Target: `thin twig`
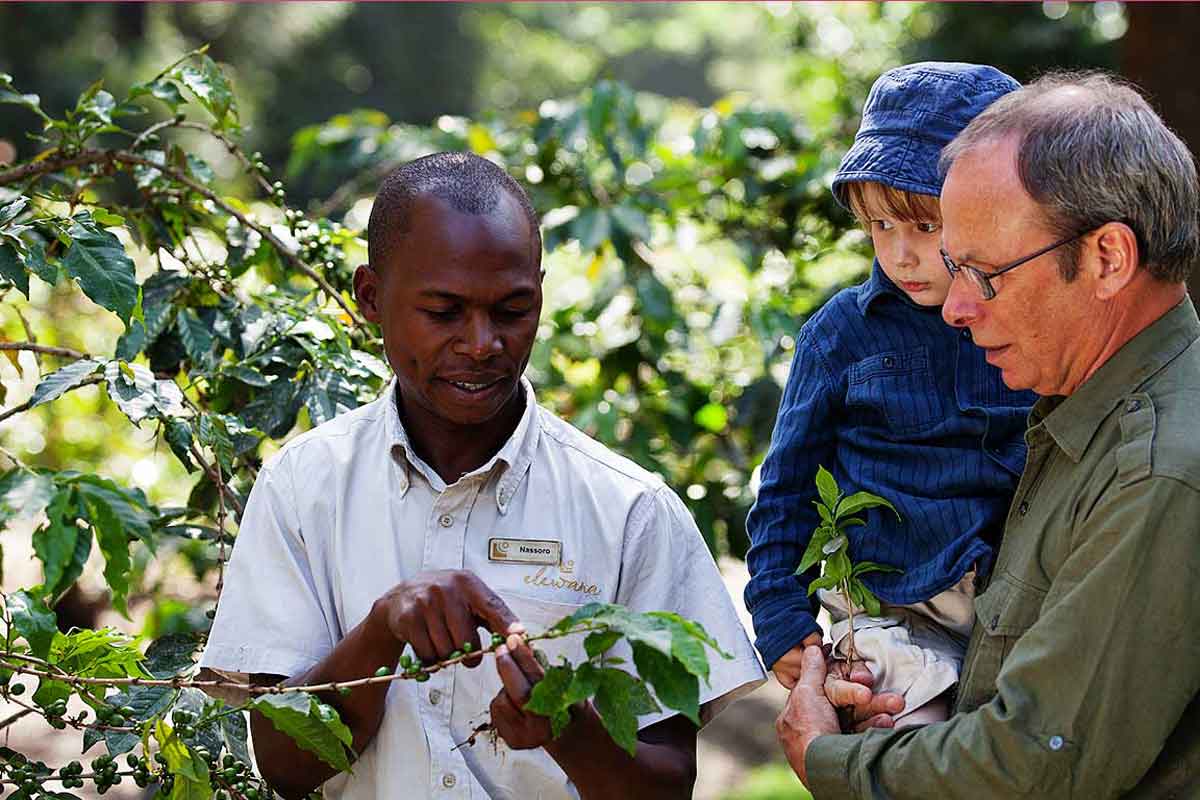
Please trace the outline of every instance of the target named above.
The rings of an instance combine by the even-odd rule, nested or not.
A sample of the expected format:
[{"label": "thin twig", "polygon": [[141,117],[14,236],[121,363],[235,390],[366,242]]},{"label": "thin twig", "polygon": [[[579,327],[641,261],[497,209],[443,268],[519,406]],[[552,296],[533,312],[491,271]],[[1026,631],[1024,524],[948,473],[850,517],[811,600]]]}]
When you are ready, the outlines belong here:
[{"label": "thin twig", "polygon": [[27,342],[0,342],[0,351],[30,351],[43,354],[75,359],[81,359],[94,358],[90,354],[69,348],[44,345],[29,341]]},{"label": "thin twig", "polygon": [[[31,409],[35,404],[32,397],[26,402],[0,413],[0,423],[15,415]],[[96,375],[88,378],[67,391],[71,391],[85,386],[103,382],[105,380],[103,376]]]},{"label": "thin twig", "polygon": [[4,729],[8,727],[24,717],[34,712],[36,709],[25,707],[1,721],[0,722],[0,729]]},{"label": "thin twig", "polygon": [[19,319],[26,334],[27,338],[31,342],[36,342],[36,336],[33,331],[32,327],[24,315],[19,307],[14,305],[12,307]]},{"label": "thin twig", "polygon": [[[393,673],[349,680],[295,686],[263,685],[221,680],[152,679],[137,677],[113,678],[98,678],[66,674],[56,668],[44,660],[23,654],[10,652],[0,653],[0,669],[81,686],[102,686],[113,687],[136,686],[211,689],[227,689],[262,695],[301,692],[315,693],[357,688],[361,686],[381,684],[404,679],[413,679],[420,673],[431,674],[477,656],[494,652],[495,648],[488,647],[429,665],[416,667],[407,672]],[[542,633],[522,637],[526,643],[593,631],[609,630],[608,625],[585,622],[566,630],[549,630]],[[4,658],[35,664],[40,667],[22,666]]]}]

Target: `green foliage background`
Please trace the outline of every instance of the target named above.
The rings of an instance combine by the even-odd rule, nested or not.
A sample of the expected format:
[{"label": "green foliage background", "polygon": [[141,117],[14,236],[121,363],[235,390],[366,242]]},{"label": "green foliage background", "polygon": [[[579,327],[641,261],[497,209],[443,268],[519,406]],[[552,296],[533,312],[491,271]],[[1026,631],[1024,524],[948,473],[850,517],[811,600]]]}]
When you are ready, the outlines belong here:
[{"label": "green foliage background", "polygon": [[[974,12],[936,4],[832,7],[767,3],[761,6],[379,6],[0,6],[0,88],[0,133],[18,160],[0,171],[0,447],[0,524],[32,526],[42,583],[9,592],[4,619],[30,655],[102,678],[188,673],[180,653],[207,624],[219,568],[257,469],[286,439],[375,397],[388,378],[376,331],[356,317],[349,280],[366,255],[363,234],[374,188],[391,167],[434,149],[472,150],[500,163],[526,185],[544,222],[546,306],[529,373],[543,404],[660,475],[684,496],[714,553],[741,557],[747,545],[744,524],[799,326],[833,291],[864,276],[870,258],[866,238],[831,200],[829,184],[870,82],[883,70],[914,56],[994,61],[1023,78],[1046,63],[1110,65],[1123,17],[1117,5],[1059,9],[1053,4]],[[57,636],[51,608],[80,580],[93,550],[94,572],[116,611],[139,619],[139,640],[88,630]],[[183,787],[207,786],[209,765],[169,727],[151,731]],[[341,754],[340,734],[324,705],[297,698],[264,703],[298,727],[317,726],[327,752]],[[153,721],[171,703],[147,687],[116,699],[137,720]],[[47,680],[32,699],[52,722],[71,685]],[[199,717],[223,736],[228,714],[193,697],[183,731]],[[136,744],[121,733],[91,739],[114,752]],[[154,660],[139,661],[146,640],[165,641]],[[174,60],[201,39],[213,42],[209,51]],[[553,702],[574,695],[565,677]],[[201,587],[181,595],[181,574]]]}]

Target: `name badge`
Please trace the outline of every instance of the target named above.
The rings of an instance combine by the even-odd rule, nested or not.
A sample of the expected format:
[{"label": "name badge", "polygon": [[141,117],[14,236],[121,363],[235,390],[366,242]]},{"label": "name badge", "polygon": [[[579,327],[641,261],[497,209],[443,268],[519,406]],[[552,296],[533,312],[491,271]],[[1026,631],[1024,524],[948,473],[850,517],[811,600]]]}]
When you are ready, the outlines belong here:
[{"label": "name badge", "polygon": [[489,538],[488,559],[492,562],[549,565],[558,565],[561,561],[562,542],[545,540]]}]

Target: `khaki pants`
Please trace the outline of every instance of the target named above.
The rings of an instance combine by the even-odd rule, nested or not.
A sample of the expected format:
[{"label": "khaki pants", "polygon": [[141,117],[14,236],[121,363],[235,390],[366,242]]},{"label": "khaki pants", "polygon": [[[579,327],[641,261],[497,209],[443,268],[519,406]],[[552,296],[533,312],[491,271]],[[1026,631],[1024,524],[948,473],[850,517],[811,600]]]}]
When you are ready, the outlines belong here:
[{"label": "khaki pants", "polygon": [[[905,710],[895,718],[900,719],[928,703],[957,683],[971,629],[974,623],[974,593],[975,573],[972,569],[954,586],[927,601],[906,605],[882,604],[880,616],[868,616],[863,609],[856,608],[854,616],[854,642],[858,657],[866,662],[875,678],[875,692],[894,692],[905,696]],[[843,658],[847,656],[849,623],[846,605],[840,593],[821,589],[817,595],[831,618],[830,636],[837,654]]]}]

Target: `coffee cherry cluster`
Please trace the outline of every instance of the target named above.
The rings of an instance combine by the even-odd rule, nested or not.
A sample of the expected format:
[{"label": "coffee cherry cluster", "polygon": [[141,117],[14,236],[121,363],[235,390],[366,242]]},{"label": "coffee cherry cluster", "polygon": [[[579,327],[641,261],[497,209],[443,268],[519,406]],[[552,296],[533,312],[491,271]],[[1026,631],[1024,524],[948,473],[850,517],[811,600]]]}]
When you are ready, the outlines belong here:
[{"label": "coffee cherry cluster", "polygon": [[136,711],[133,707],[127,705],[122,707],[100,706],[96,712],[98,721],[102,724],[117,727],[122,727],[131,721],[135,719]]},{"label": "coffee cherry cluster", "polygon": [[83,772],[83,765],[78,761],[72,761],[59,769],[60,782],[64,789],[81,788],[84,786],[84,781],[81,776]]},{"label": "coffee cherry cluster", "polygon": [[118,771],[119,765],[110,755],[101,755],[91,761],[91,766],[96,790],[98,794],[104,794],[110,788],[121,783],[123,777]]},{"label": "coffee cherry cluster", "polygon": [[4,773],[6,778],[14,783],[18,789],[28,797],[32,797],[43,792],[43,783],[51,776],[52,770],[42,761],[30,761],[20,753],[12,753],[8,758],[7,762],[0,764],[0,773]]}]

